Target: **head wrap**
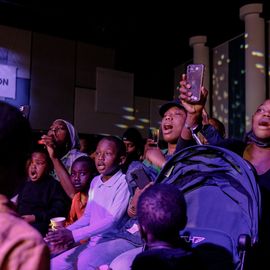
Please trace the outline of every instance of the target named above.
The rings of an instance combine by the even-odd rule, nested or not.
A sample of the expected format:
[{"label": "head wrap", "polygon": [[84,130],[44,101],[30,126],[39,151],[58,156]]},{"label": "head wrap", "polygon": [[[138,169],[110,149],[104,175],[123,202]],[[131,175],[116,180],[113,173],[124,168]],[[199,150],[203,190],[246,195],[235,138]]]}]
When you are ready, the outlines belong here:
[{"label": "head wrap", "polygon": [[64,122],[68,130],[70,138],[71,144],[71,149],[75,148],[78,149],[80,148],[79,136],[78,136],[77,132],[74,127],[71,123],[65,120],[61,119],[57,119],[53,122],[60,121]]}]

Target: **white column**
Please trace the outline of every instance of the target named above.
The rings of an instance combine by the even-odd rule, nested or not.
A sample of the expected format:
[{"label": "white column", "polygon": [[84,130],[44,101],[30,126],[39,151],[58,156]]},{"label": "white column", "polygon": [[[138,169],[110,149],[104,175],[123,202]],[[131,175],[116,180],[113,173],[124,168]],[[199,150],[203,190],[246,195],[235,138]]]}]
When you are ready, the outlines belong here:
[{"label": "white column", "polygon": [[255,4],[250,4],[240,7],[240,17],[245,23],[245,81],[246,111],[246,130],[248,131],[251,127],[251,121],[253,113],[256,111],[257,106],[263,102],[266,98],[265,73],[265,32],[264,19],[259,17],[262,12],[263,8],[262,4],[257,3]]},{"label": "white column", "polygon": [[[189,44],[193,49],[193,63],[196,64],[203,64],[205,65],[204,82],[204,87],[209,90],[209,84],[210,86],[209,79],[210,74],[209,65],[209,48],[205,45],[207,41],[207,37],[205,36],[194,36],[189,39]],[[206,108],[207,111],[210,112],[209,97],[208,98]]]}]

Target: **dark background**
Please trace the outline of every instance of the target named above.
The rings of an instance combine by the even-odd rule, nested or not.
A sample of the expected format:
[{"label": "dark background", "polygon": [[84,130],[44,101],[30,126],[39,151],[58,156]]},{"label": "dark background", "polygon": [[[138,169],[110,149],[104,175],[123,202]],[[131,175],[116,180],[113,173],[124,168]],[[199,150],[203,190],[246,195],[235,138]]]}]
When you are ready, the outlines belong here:
[{"label": "dark background", "polygon": [[264,17],[269,20],[269,1],[247,1],[243,0],[221,1],[180,1],[177,5],[167,2],[151,7],[146,7],[139,3],[128,6],[109,7],[105,1],[103,7],[93,7],[90,1],[75,1],[71,3],[59,1],[0,1],[0,24],[18,27],[24,29],[81,41],[115,49],[116,69],[135,73],[135,95],[164,99],[171,99],[173,94],[173,86],[174,67],[186,62],[192,58],[192,50],[189,46],[189,38],[195,35],[207,35],[208,39],[207,45],[211,48],[220,44],[244,32],[244,22],[239,19],[239,8],[245,4],[259,2],[264,4]]}]

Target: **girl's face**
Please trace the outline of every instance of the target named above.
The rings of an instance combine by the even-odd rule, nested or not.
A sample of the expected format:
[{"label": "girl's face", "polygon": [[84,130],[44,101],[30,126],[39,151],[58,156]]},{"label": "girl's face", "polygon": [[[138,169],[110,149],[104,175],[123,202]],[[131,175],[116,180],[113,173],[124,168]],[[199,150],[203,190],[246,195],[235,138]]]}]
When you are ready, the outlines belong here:
[{"label": "girl's face", "polygon": [[38,152],[34,152],[36,153],[33,153],[30,160],[28,164],[28,174],[29,178],[33,181],[36,181],[40,179],[47,173],[48,167],[47,159],[46,154]]},{"label": "girl's face", "polygon": [[54,142],[59,145],[63,145],[65,143],[69,140],[69,135],[68,130],[65,123],[63,121],[57,120],[58,121],[54,121],[52,125],[50,127],[48,133],[49,136],[53,137]]},{"label": "girl's face", "polygon": [[117,150],[116,146],[114,142],[110,141],[105,138],[101,140],[98,144],[96,149],[95,162],[96,167],[99,173],[102,174],[105,179],[109,179],[115,172],[118,168],[120,163],[120,159],[117,154]]},{"label": "girl's face", "polygon": [[267,100],[257,108],[257,110],[253,116],[252,121],[252,129],[254,133],[258,138],[263,139],[269,139],[270,137],[270,100]]},{"label": "girl's face", "polygon": [[70,175],[71,181],[72,183],[76,191],[76,192],[85,190],[89,188],[89,184],[91,180],[91,174],[90,169],[87,162],[83,161],[75,161],[72,166],[71,171],[71,177]]}]

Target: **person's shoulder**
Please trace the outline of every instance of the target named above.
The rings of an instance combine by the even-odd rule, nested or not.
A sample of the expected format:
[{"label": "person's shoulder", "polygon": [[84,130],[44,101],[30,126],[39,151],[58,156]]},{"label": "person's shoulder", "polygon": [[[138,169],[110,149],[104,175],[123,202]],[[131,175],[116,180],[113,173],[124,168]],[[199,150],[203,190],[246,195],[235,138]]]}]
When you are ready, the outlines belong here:
[{"label": "person's shoulder", "polygon": [[21,218],[12,214],[8,213],[2,213],[1,211],[0,216],[0,220],[1,226],[0,233],[3,237],[4,234],[6,238],[13,238],[13,240],[17,239],[17,241],[22,241],[23,239],[27,240],[30,239],[35,242],[39,244],[44,244],[43,238],[41,236],[38,231],[33,228],[32,226],[27,223]]},{"label": "person's shoulder", "polygon": [[141,269],[139,270],[147,269],[151,269],[149,268],[156,269],[164,270],[187,269],[191,270],[194,269],[201,269],[197,268],[198,264],[194,262],[194,258],[193,253],[184,249],[180,248],[175,249],[165,248],[157,248],[159,249],[154,249],[142,252],[136,256],[134,260],[132,266],[133,270]]},{"label": "person's shoulder", "polygon": [[13,265],[13,267],[7,269],[45,269],[49,269],[49,249],[39,232],[19,217],[14,216],[13,214],[0,212],[0,221],[1,225],[0,232],[1,243],[0,248],[0,259],[4,258],[8,261],[9,265]]},{"label": "person's shoulder", "polygon": [[91,188],[95,187],[99,182],[101,184],[102,183],[101,179],[101,175],[100,174],[96,176],[92,179],[92,180],[90,184],[90,188]]}]

